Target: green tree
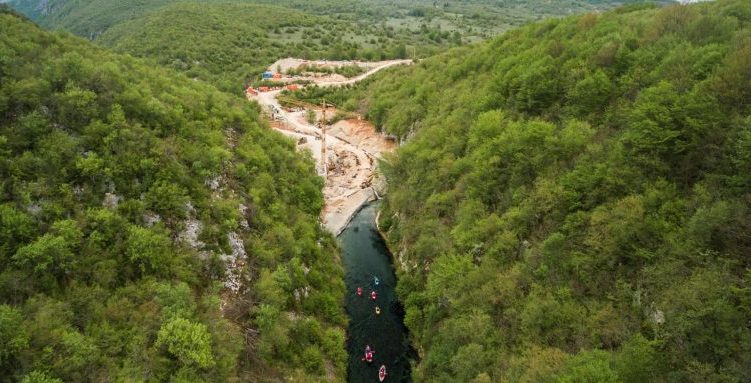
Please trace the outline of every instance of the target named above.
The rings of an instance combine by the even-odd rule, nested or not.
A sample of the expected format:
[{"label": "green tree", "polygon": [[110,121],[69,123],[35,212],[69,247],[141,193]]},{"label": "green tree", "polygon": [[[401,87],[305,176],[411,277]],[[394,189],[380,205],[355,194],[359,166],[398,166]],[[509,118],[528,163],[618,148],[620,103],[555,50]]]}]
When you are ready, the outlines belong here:
[{"label": "green tree", "polygon": [[313,125],[316,121],[316,115],[315,111],[311,109],[307,109],[305,115],[306,120],[308,124]]},{"label": "green tree", "polygon": [[29,346],[30,337],[23,324],[23,318],[20,312],[9,306],[5,305],[0,305],[0,366],[6,365],[10,361],[17,357],[19,352],[25,349]]},{"label": "green tree", "polygon": [[562,383],[613,383],[621,381],[616,373],[610,366],[610,357],[608,353],[598,350],[582,351],[569,360],[561,373],[558,377],[557,382]]},{"label": "green tree", "polygon": [[31,240],[34,234],[34,225],[32,220],[28,215],[21,212],[6,203],[0,206],[0,261],[0,265],[5,264],[10,257],[14,254],[19,246]]},{"label": "green tree", "polygon": [[150,229],[137,226],[132,226],[128,228],[128,241],[127,254],[129,259],[138,269],[142,274],[166,275],[171,272],[171,266],[174,265],[174,255],[172,251],[170,239],[163,234]]},{"label": "green tree", "polygon": [[178,184],[162,180],[157,182],[150,188],[145,197],[146,205],[150,209],[166,218],[184,218],[187,213],[186,206],[188,199],[185,189]]},{"label": "green tree", "polygon": [[577,83],[569,94],[570,100],[570,104],[581,113],[598,113],[602,111],[603,106],[607,104],[610,98],[612,91],[612,85],[606,73],[598,68],[593,74],[589,74]]},{"label": "green tree", "polygon": [[212,351],[211,338],[206,325],[189,321],[189,320],[177,317],[170,320],[163,325],[159,330],[155,346],[158,347],[165,347],[170,354],[179,360],[181,364],[189,366],[194,365],[201,368],[208,368],[214,365],[215,363]]},{"label": "green tree", "polygon": [[24,377],[21,382],[24,383],[64,383],[61,379],[54,378],[50,376],[43,372],[37,371],[33,371]]},{"label": "green tree", "polygon": [[75,222],[71,220],[57,221],[52,227],[51,232],[40,237],[32,243],[19,249],[13,257],[14,261],[20,266],[26,268],[39,275],[49,273],[61,280],[74,269],[77,261],[73,251],[78,248],[83,235]]},{"label": "green tree", "polygon": [[168,320],[176,317],[191,318],[195,315],[196,308],[197,309],[193,293],[188,284],[184,282],[180,282],[175,284],[160,284],[157,288],[155,300],[161,307],[162,315],[163,320]]},{"label": "green tree", "polygon": [[658,349],[658,342],[646,340],[642,334],[635,334],[632,338],[627,341],[622,347],[615,360],[615,368],[622,381],[627,383],[634,382],[643,382],[657,379],[661,375],[660,367],[664,365]]},{"label": "green tree", "polygon": [[677,107],[681,101],[671,84],[662,82],[641,92],[635,103],[631,115],[631,123],[628,131],[624,136],[624,141],[634,155],[638,164],[659,171],[667,170],[663,164],[677,160],[676,156],[684,152],[686,145],[685,135],[681,125],[683,110]]}]

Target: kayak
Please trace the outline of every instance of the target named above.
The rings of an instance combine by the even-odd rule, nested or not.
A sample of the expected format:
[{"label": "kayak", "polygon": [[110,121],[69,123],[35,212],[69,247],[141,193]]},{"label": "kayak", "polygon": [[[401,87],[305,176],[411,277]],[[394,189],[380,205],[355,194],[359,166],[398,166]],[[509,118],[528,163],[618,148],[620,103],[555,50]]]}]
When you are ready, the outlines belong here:
[{"label": "kayak", "polygon": [[380,281],[379,278],[374,276],[374,285],[377,285],[375,286],[379,285]]},{"label": "kayak", "polygon": [[379,381],[382,382],[385,380],[387,374],[385,365],[382,365],[379,370]]},{"label": "kayak", "polygon": [[358,296],[362,296],[362,288],[360,287],[358,287],[356,291],[356,292]]},{"label": "kayak", "polygon": [[375,301],[377,298],[377,293],[374,291],[372,291],[371,294],[371,299]]},{"label": "kayak", "polygon": [[376,306],[375,308],[375,312],[378,316],[381,312],[381,311],[380,307]]},{"label": "kayak", "polygon": [[371,349],[369,345],[367,345],[365,349],[365,354],[363,360],[369,362],[367,363],[371,363],[373,359],[373,353],[375,353]]}]

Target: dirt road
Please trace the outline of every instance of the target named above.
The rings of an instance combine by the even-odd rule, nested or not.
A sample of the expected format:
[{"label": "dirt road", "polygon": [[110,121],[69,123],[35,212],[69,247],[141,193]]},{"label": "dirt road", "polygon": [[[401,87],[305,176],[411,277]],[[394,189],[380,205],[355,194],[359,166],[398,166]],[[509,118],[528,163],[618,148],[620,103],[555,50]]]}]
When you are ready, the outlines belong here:
[{"label": "dirt road", "polygon": [[[261,92],[257,95],[248,94],[248,99],[259,102],[273,119],[272,126],[280,132],[297,140],[299,148],[311,150],[321,175],[326,174],[326,182],[323,190],[325,202],[321,217],[324,226],[331,232],[338,236],[361,205],[375,197],[378,186],[382,181],[378,180],[376,171],[377,161],[384,152],[392,151],[395,147],[395,143],[376,131],[372,125],[358,119],[343,120],[327,128],[325,137],[326,147],[326,157],[324,161],[322,153],[323,136],[321,130],[305,121],[304,111],[288,111],[283,108],[276,98],[280,91]],[[358,82],[379,71],[395,65],[409,64],[412,60],[394,60],[376,63],[366,72],[356,77],[341,81],[328,81],[324,79],[317,79],[316,84],[320,86],[338,86]]]},{"label": "dirt road", "polygon": [[393,66],[400,65],[408,65],[412,63],[412,60],[392,60],[390,61],[383,61],[378,64],[381,64],[371,69],[364,73],[352,78],[346,80],[340,81],[321,81],[315,83],[321,87],[339,86],[356,83],[382,70]]},{"label": "dirt road", "polygon": [[284,75],[280,78],[273,80],[278,82],[291,83],[300,80],[306,80],[311,81],[321,87],[338,86],[355,83],[381,70],[397,65],[409,65],[414,61],[410,59],[389,60],[374,62],[346,61],[313,61],[291,58],[286,58],[279,60],[268,67],[268,71],[286,73],[292,69],[296,69],[306,65],[324,67],[330,69],[343,66],[357,65],[364,69],[365,72],[349,79],[339,74],[333,73],[317,73],[315,76],[305,75],[292,76]]}]

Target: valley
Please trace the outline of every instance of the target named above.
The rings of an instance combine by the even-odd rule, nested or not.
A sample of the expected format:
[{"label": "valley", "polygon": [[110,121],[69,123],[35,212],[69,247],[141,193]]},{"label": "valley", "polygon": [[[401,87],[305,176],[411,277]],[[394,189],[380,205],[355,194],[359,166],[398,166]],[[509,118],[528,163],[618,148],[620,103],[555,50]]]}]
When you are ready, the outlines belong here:
[{"label": "valley", "polygon": [[580,0],[468,0],[464,1],[400,0],[0,0],[0,382],[45,383],[129,381],[160,382],[426,382],[659,383],[751,381],[751,152],[751,5],[747,0],[682,1]]}]

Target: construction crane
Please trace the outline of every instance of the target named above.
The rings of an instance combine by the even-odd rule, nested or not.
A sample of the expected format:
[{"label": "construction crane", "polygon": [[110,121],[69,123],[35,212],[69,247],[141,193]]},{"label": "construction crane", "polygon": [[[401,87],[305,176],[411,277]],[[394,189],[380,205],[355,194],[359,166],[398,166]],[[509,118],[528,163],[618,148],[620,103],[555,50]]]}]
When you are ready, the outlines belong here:
[{"label": "construction crane", "polygon": [[[323,98],[320,107],[322,111],[321,119],[318,124],[319,129],[321,129],[321,138],[322,142],[321,149],[322,172],[325,179],[328,177],[328,169],[326,149],[326,131],[328,123],[326,116],[327,107],[336,107],[336,105],[332,103],[327,103]],[[319,107],[318,105],[294,99],[290,97],[277,97],[277,99],[282,106],[288,104],[310,109],[314,109]],[[339,111],[338,113],[348,118],[352,118],[357,117],[359,120],[359,115],[349,112],[343,112]]]},{"label": "construction crane", "polygon": [[321,153],[322,167],[324,180],[327,180],[328,176],[328,169],[326,149],[326,127],[327,123],[326,118],[326,109],[327,105],[324,98],[322,101],[322,116],[320,122],[319,121],[321,131],[322,139]]}]

